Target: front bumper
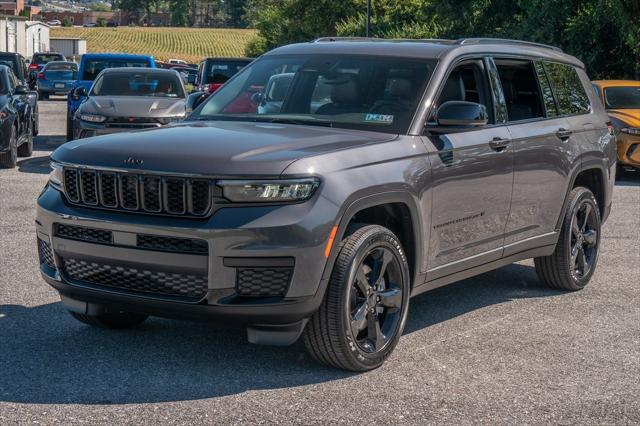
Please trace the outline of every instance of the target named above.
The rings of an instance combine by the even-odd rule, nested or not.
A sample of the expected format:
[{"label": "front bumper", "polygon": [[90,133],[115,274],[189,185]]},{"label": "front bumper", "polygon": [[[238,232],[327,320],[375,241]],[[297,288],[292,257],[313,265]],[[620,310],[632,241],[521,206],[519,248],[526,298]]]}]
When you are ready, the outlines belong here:
[{"label": "front bumper", "polygon": [[[327,282],[322,278],[326,262],[324,250],[328,235],[338,210],[334,205],[318,197],[306,203],[285,206],[222,208],[206,219],[194,219],[167,217],[109,211],[69,205],[58,190],[48,185],[39,198],[36,223],[38,239],[48,244],[53,258],[47,263],[42,257],[40,267],[43,278],[65,298],[163,317],[195,319],[199,318],[220,319],[251,325],[270,325],[289,324],[309,318],[321,304]],[[139,271],[159,271],[163,274],[179,273],[196,275],[204,272],[206,291],[200,298],[187,298],[115,286],[109,277],[130,273],[130,267]],[[279,259],[291,259],[292,271],[286,292],[276,297],[248,297],[238,294],[239,273],[243,265],[259,268]],[[207,256],[147,250],[135,245],[135,235],[143,235],[204,240],[209,248]],[[57,224],[111,231],[119,236],[116,245],[69,239],[57,235]],[[113,268],[101,276],[109,280],[107,285],[95,280],[84,281],[68,277],[68,259],[88,265],[112,264]],[[259,273],[255,284],[258,288],[261,284]]]},{"label": "front bumper", "polygon": [[619,163],[625,166],[640,168],[640,136],[627,134],[620,132],[617,136],[617,154]]}]

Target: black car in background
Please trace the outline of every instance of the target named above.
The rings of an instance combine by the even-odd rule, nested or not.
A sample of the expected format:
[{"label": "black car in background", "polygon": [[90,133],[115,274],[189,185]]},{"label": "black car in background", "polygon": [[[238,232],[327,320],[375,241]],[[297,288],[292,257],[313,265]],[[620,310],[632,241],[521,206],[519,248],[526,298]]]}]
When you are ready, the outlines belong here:
[{"label": "black car in background", "polygon": [[238,72],[254,60],[251,58],[205,58],[199,65],[198,70],[198,74],[196,82],[198,91],[213,93]]},{"label": "black car in background", "polygon": [[28,87],[22,84],[16,77],[11,69],[5,65],[0,65],[0,168],[12,168],[16,166],[17,157],[31,157],[33,146],[33,138],[35,123],[35,118],[32,107],[29,101],[30,92]]},{"label": "black car in background", "polygon": [[11,69],[15,77],[17,78],[19,85],[28,87],[31,92],[27,95],[29,100],[34,118],[34,124],[33,135],[37,136],[39,131],[38,122],[38,92],[37,94],[38,87],[36,73],[30,73],[27,67],[26,59],[18,53],[6,52],[0,52],[0,65],[4,65]]}]

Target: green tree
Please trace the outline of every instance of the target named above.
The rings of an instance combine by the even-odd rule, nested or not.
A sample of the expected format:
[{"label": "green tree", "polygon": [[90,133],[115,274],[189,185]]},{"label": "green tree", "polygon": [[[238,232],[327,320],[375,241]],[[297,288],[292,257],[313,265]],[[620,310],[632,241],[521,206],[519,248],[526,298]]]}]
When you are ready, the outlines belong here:
[{"label": "green tree", "polygon": [[62,21],[62,26],[65,27],[72,27],[73,25],[73,24],[69,17],[64,17]]},{"label": "green tree", "polygon": [[106,19],[103,17],[99,17],[96,22],[96,25],[99,27],[106,27],[107,23]]}]

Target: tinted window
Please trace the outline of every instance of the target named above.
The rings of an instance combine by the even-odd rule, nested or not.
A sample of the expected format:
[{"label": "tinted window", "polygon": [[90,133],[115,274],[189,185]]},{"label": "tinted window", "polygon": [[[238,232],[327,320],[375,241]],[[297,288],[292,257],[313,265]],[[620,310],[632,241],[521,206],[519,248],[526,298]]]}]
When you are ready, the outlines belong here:
[{"label": "tinted window", "polygon": [[179,77],[173,73],[145,72],[113,72],[109,73],[105,73],[94,85],[91,92],[91,96],[144,96],[174,98],[181,98],[185,97]]},{"label": "tinted window", "polygon": [[590,109],[590,104],[589,99],[582,84],[575,68],[571,66],[563,64],[545,62],[544,66],[556,99],[560,115],[570,115],[588,112]]},{"label": "tinted window", "polygon": [[311,124],[395,133],[406,133],[415,112],[418,102],[435,64],[434,60],[409,60],[382,57],[343,55],[314,55],[269,56],[259,59],[244,69],[233,79],[212,95],[195,118],[252,121],[287,121],[296,124]]},{"label": "tinted window", "polygon": [[0,57],[0,65],[5,65],[11,69],[13,70],[17,70],[17,63],[15,58],[4,57]]},{"label": "tinted window", "polygon": [[241,61],[206,61],[205,66],[205,71],[203,79],[203,84],[223,84],[237,73],[249,63]]},{"label": "tinted window", "polygon": [[78,67],[76,63],[68,62],[54,62],[47,64],[45,68],[48,71],[77,71]]},{"label": "tinted window", "polygon": [[612,87],[604,89],[604,95],[607,109],[640,109],[640,86],[636,87]]},{"label": "tinted window", "polygon": [[35,54],[32,59],[32,63],[43,64],[45,64],[52,61],[64,61],[65,58],[60,54]]},{"label": "tinted window", "polygon": [[532,62],[524,60],[496,59],[495,61],[506,101],[509,121],[518,121],[539,118],[543,118],[545,114],[541,99],[542,99],[535,70]]},{"label": "tinted window", "polygon": [[535,62],[535,67],[539,82],[541,90],[543,102],[545,107],[547,117],[553,117],[558,115],[558,111],[551,87],[546,74],[543,64],[539,62]]},{"label": "tinted window", "polygon": [[85,61],[82,79],[85,80],[93,80],[97,77],[99,73],[105,69],[110,68],[137,67],[150,67],[150,63],[148,60],[122,59],[104,59],[89,59]]}]

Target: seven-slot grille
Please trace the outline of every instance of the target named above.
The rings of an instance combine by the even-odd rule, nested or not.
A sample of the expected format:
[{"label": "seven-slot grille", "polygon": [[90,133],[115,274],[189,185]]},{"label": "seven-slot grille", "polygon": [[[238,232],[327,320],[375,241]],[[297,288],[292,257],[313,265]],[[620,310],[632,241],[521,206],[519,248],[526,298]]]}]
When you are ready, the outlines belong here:
[{"label": "seven-slot grille", "polygon": [[205,179],[200,179],[142,174],[113,172],[81,168],[64,167],[64,187],[66,196],[70,202],[87,206],[111,209],[183,216],[200,217],[206,216],[210,212],[212,201],[212,181]]}]

